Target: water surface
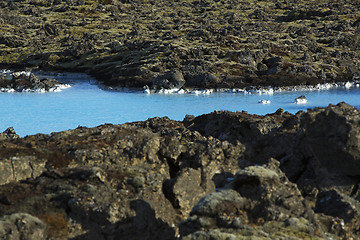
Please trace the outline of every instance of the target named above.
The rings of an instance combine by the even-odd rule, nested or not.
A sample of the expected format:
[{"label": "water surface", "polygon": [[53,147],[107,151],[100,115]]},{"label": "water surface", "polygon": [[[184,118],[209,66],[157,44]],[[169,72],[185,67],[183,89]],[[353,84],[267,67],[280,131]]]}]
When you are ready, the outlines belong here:
[{"label": "water surface", "polygon": [[[292,113],[309,108],[326,106],[330,104],[335,104],[344,101],[360,109],[360,88],[347,89],[341,88],[323,91],[282,92],[271,95],[266,95],[234,93],[215,93],[208,95],[180,94],[147,94],[140,92],[123,91],[119,92],[100,89],[91,79],[79,74],[67,74],[58,80],[72,84],[71,88],[65,89],[60,92],[36,93],[0,93],[0,132],[13,125],[16,132],[21,136],[39,133],[48,133],[71,129],[80,126],[92,127],[106,123],[121,124],[127,122],[144,120],[157,116],[161,117],[166,116],[175,120],[182,120],[186,114],[198,115],[211,112],[215,110],[246,111],[252,114],[265,114],[275,112],[279,107]],[[303,93],[308,99],[307,104],[294,104],[294,99]],[[270,100],[271,104],[259,104],[258,100]]]}]

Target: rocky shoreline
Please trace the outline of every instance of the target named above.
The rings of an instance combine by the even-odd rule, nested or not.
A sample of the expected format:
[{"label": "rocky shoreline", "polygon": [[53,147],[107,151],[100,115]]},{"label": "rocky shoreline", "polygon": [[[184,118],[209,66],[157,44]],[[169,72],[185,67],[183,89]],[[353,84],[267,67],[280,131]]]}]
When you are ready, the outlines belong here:
[{"label": "rocky shoreline", "polygon": [[318,84],[353,81],[358,81],[360,76],[359,47],[360,19],[358,13],[360,5],[359,1],[296,1],[290,0],[280,1],[228,0],[174,1],[76,0],[29,0],[19,1],[5,0],[0,2],[0,57],[1,67],[11,69],[28,67],[52,71],[72,71],[89,73],[108,86],[114,87],[141,88],[147,85],[151,89],[178,87],[203,89],[265,87],[269,86],[277,87],[303,85],[314,86]]},{"label": "rocky shoreline", "polygon": [[[214,93],[236,93],[249,94],[268,95],[272,95],[275,93],[294,91],[302,92],[303,91],[323,91],[334,89],[343,89],[360,88],[360,81],[348,81],[346,82],[338,82],[321,84],[311,85],[297,85],[293,86],[273,87],[270,86],[266,87],[254,87],[240,88],[226,89],[222,88],[212,89],[175,88],[169,89],[162,88],[158,89],[150,89],[147,85],[143,89],[144,93],[150,94],[154,93],[161,94],[185,94],[206,95]],[[117,88],[107,87],[106,90],[124,91],[124,88]]]},{"label": "rocky shoreline", "polygon": [[4,70],[0,75],[0,92],[9,92],[7,93],[16,92],[35,92],[39,93],[48,92],[57,92],[70,87],[70,85],[61,83],[55,79],[47,78],[43,78],[39,79],[36,75],[30,72],[26,71],[12,72],[9,70]]},{"label": "rocky shoreline", "polygon": [[56,133],[34,135],[20,138],[11,127],[0,135],[0,236],[5,239],[226,239],[358,239],[360,235],[360,169],[360,110],[344,103],[323,108],[317,108],[301,111],[294,115],[280,109],[274,113],[262,116],[239,112],[218,111],[196,117],[187,115],[183,121],[174,121],[165,117],[118,125],[106,124],[93,128],[79,127],[75,129]]},{"label": "rocky shoreline", "polygon": [[[294,115],[280,109],[274,113],[262,116],[239,112],[219,111],[196,117],[187,115],[183,121],[175,121],[165,117],[118,125],[107,124],[92,128],[83,127],[47,135],[39,134],[20,138],[12,127],[0,134],[0,239],[7,239],[210,239],[360,239],[360,110],[344,103],[334,105],[301,111]],[[346,87],[360,83],[360,34],[359,1],[314,1],[194,0],[190,1],[112,0],[5,0],[0,2],[0,67],[4,69],[25,69],[66,72],[80,72],[89,74],[110,88],[131,88],[161,91],[200,89],[206,92],[227,89],[243,91],[260,91],[280,89],[330,87],[340,84]],[[11,79],[0,76],[0,91],[51,91],[59,83],[52,79],[40,79],[31,73],[14,74]]]},{"label": "rocky shoreline", "polygon": [[[351,81],[327,83],[312,85],[301,85],[277,87],[267,86],[268,87],[255,86],[244,88],[236,88],[228,89],[224,88],[208,89],[204,89],[180,87],[163,88],[163,87],[156,88],[156,87],[151,88],[146,85],[141,89],[136,89],[136,91],[142,91],[148,94],[156,93],[157,94],[185,94],[206,95],[214,93],[237,93],[248,94],[271,95],[275,93],[290,91],[320,91],[340,88],[345,89],[356,88],[360,88],[360,81],[356,80]],[[72,84],[62,83],[65,73],[47,72],[42,71],[33,73],[30,71],[14,71],[3,69],[0,73],[0,92],[35,92],[39,93],[46,92],[57,92],[70,87]],[[93,80],[92,83],[97,85],[102,89],[108,91],[129,91],[129,88],[117,87],[113,87],[104,85],[100,82]],[[65,81],[73,80],[71,77],[73,73],[69,73]],[[88,79],[90,76],[84,73],[82,78]]]}]

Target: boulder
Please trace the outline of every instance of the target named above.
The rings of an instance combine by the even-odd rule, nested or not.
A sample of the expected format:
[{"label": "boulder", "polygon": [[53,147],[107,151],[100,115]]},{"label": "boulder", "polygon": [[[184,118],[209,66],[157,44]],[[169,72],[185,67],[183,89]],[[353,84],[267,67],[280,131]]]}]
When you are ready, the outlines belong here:
[{"label": "boulder", "polygon": [[295,184],[290,182],[285,175],[279,168],[279,163],[274,159],[270,159],[269,164],[262,166],[249,166],[239,171],[236,175],[232,183],[232,188],[238,191],[242,196],[252,200],[255,204],[250,211],[250,218],[255,219],[261,218],[265,220],[272,220],[283,221],[289,217],[306,217],[309,221],[313,221],[313,212],[302,197],[301,193]]},{"label": "boulder", "polygon": [[236,191],[232,189],[220,189],[218,191],[205,196],[192,208],[190,215],[196,215],[212,217],[216,216],[219,213],[227,212],[229,215],[232,211],[234,213],[239,212],[242,208],[244,210],[249,203],[247,199],[243,197]]},{"label": "boulder", "polygon": [[[229,232],[239,235],[243,235],[236,229],[244,229],[251,228],[250,223],[262,225],[264,222],[277,224],[281,223],[285,226],[297,226],[296,232],[301,232],[305,231],[310,236],[314,235],[314,231],[317,227],[317,223],[314,217],[315,214],[303,198],[297,186],[289,181],[279,168],[278,162],[274,159],[270,159],[268,164],[261,166],[250,166],[243,169],[238,172],[227,189],[222,189],[215,193],[211,193],[200,200],[193,208],[190,214],[191,216],[180,224],[180,233],[183,237],[204,229],[222,228],[233,229]],[[296,225],[289,222],[290,217],[291,219],[304,218],[305,228],[300,227],[300,223]],[[276,233],[276,229],[267,228],[265,224],[262,229],[270,234]]]},{"label": "boulder", "polygon": [[317,218],[321,223],[323,229],[328,232],[344,238],[352,235],[352,232],[360,230],[360,217],[359,212],[360,206],[358,201],[351,196],[346,195],[341,187],[337,187],[330,190],[323,190],[317,195],[316,204],[314,209],[317,214]]},{"label": "boulder", "polygon": [[308,142],[308,146],[321,166],[335,173],[352,176],[360,176],[360,110],[357,109],[345,103],[340,103],[337,105],[330,105],[325,108],[317,108],[309,110],[303,115],[302,122],[306,132],[306,141]]},{"label": "boulder", "polygon": [[359,222],[360,218],[360,203],[354,199],[342,193],[337,190],[336,189],[320,192],[317,196],[316,204],[315,209],[316,212],[320,212],[330,216],[337,217],[344,220],[346,224],[347,223],[352,221]]},{"label": "boulder", "polygon": [[169,72],[162,74],[160,74],[154,77],[152,81],[152,88],[156,90],[165,89],[180,89],[185,83],[185,81],[183,75],[180,71],[176,70],[174,71]]},{"label": "boulder", "polygon": [[[205,228],[208,229],[215,228],[219,226],[224,226],[229,227],[236,226],[240,223],[241,226],[244,220],[246,222],[246,215],[241,214],[246,208],[250,204],[247,199],[242,197],[238,192],[231,189],[222,189],[218,191],[205,196],[195,205],[191,211],[189,218],[180,223],[180,235],[185,236]],[[226,222],[222,221],[224,220],[223,216],[227,217]]]},{"label": "boulder", "polygon": [[0,235],[2,239],[36,240],[46,239],[46,225],[38,218],[26,213],[16,213],[0,217]]},{"label": "boulder", "polygon": [[[164,183],[164,191],[168,198],[172,203],[175,208],[179,209],[183,216],[188,216],[193,205],[198,202],[200,198],[209,193],[215,191],[215,186],[211,179],[202,176],[202,171],[199,169],[185,168],[180,171],[175,179],[171,179]],[[205,181],[209,181],[206,184]]]},{"label": "boulder", "polygon": [[0,159],[0,185],[16,181],[24,180],[30,178],[34,178],[42,174],[45,169],[46,161],[43,159],[39,159],[34,156],[12,156],[12,157]]}]

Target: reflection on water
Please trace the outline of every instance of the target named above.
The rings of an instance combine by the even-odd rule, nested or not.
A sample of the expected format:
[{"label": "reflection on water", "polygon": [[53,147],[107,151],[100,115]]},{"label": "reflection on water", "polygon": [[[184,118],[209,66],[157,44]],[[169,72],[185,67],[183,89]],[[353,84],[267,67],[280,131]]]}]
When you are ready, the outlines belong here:
[{"label": "reflection on water", "polygon": [[[61,92],[43,93],[0,93],[0,132],[12,125],[16,132],[22,136],[39,133],[47,133],[75,128],[80,125],[90,127],[106,123],[120,124],[127,122],[143,120],[157,116],[167,116],[172,119],[182,120],[186,114],[198,115],[211,112],[215,110],[246,111],[253,114],[263,114],[275,112],[279,107],[292,113],[309,108],[326,106],[331,103],[336,104],[343,101],[360,108],[360,88],[344,89],[335,89],[324,91],[292,92],[282,92],[271,95],[244,94],[238,93],[215,93],[207,95],[181,94],[177,95],[173,94],[145,94],[141,92],[125,92],[105,91],[94,85],[92,80],[87,79],[82,75],[64,75],[60,80],[72,84],[72,87]],[[294,104],[294,98],[304,94],[308,101],[304,104]],[[270,100],[270,104],[259,104],[258,100]]]}]

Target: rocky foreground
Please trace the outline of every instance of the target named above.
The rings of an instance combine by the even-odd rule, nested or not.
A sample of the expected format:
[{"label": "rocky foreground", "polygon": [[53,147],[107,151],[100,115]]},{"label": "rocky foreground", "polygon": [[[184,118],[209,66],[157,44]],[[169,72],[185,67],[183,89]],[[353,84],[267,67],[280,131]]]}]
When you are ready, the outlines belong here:
[{"label": "rocky foreground", "polygon": [[167,118],[153,118],[146,121],[129,123],[121,125],[104,125],[93,128],[80,127],[76,129],[46,135],[40,134],[19,138],[11,127],[0,135],[0,235],[2,239],[231,239],[360,239],[360,113],[358,109],[344,103],[323,108],[316,108],[293,115],[281,110],[264,116],[252,115],[242,112],[216,112],[196,117],[188,116],[182,121],[174,121]]},{"label": "rocky foreground", "polygon": [[314,1],[274,0],[187,0],[181,1],[117,0],[1,0],[0,5],[0,66],[12,69],[16,67],[29,67],[50,70],[88,72],[108,86],[141,88],[146,85],[153,89],[170,88],[239,88],[273,86],[313,85],[323,83],[358,80],[360,76],[360,20],[359,16],[360,2],[347,0],[341,1],[319,0]]}]

